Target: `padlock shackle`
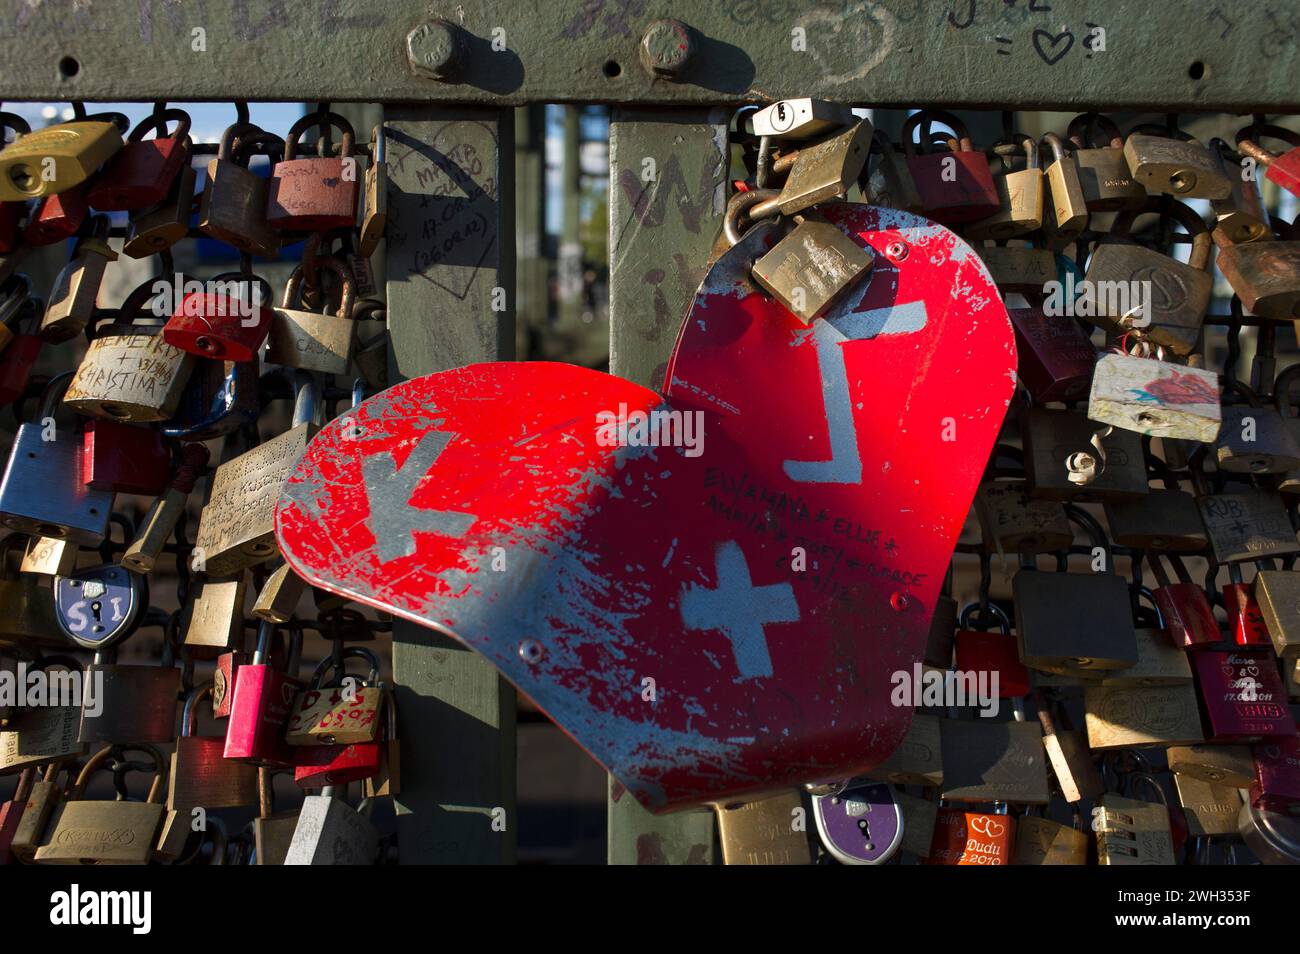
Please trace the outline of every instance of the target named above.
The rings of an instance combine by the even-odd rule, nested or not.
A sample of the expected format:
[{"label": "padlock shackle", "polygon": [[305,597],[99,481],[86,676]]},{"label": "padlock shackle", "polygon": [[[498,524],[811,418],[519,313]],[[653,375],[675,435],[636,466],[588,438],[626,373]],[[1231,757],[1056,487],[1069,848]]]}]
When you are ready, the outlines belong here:
[{"label": "padlock shackle", "polygon": [[[1094,112],[1087,112],[1078,115],[1071,120],[1067,127],[1067,137],[1076,147],[1088,149],[1107,148],[1122,148],[1124,139],[1118,126],[1110,117]],[[1098,130],[1107,140],[1107,146],[1099,146],[1093,133]]]},{"label": "padlock shackle", "polygon": [[182,726],[181,737],[191,737],[195,735],[197,728],[197,716],[196,705],[204,697],[211,697],[214,691],[214,680],[208,680],[192,689],[187,695],[183,706],[182,717]]},{"label": "padlock shackle", "polygon": [[1162,218],[1172,218],[1184,227],[1191,237],[1191,249],[1187,263],[1189,267],[1202,271],[1208,270],[1212,241],[1211,232],[1197,213],[1184,203],[1163,195],[1150,196],[1141,207],[1119,211],[1113,222],[1110,231],[1111,236],[1128,237],[1134,221],[1141,215],[1155,214]]},{"label": "padlock shackle", "polygon": [[1238,152],[1254,159],[1259,163],[1267,167],[1280,155],[1265,148],[1258,141],[1263,138],[1277,139],[1292,147],[1300,147],[1300,134],[1275,124],[1261,123],[1253,123],[1238,130],[1235,137]]},{"label": "padlock shackle", "polygon": [[332,654],[325,657],[317,664],[309,681],[310,688],[315,689],[323,688],[322,681],[327,673],[336,670],[339,680],[336,686],[342,686],[342,680],[348,675],[346,671],[346,660],[359,657],[369,665],[369,671],[362,686],[373,687],[378,686],[381,664],[375,653],[363,647],[348,647],[337,655]]},{"label": "padlock shackle", "polygon": [[161,804],[164,789],[167,780],[168,770],[161,754],[155,746],[144,743],[131,743],[127,745],[109,745],[95,753],[83,766],[66,800],[73,801],[82,799],[91,776],[104,765],[105,761],[117,751],[137,751],[147,753],[154,762],[156,772],[146,802],[153,804]]},{"label": "padlock shackle", "polygon": [[[128,142],[141,142],[149,131],[157,131],[157,138],[171,138],[184,142],[188,137],[192,121],[190,115],[184,110],[178,107],[172,107],[152,112],[140,121],[129,133]],[[169,122],[175,122],[177,127],[174,133],[166,135],[166,127]]]},{"label": "padlock shackle", "polygon": [[737,245],[753,226],[759,224],[748,217],[749,210],[766,201],[775,201],[780,194],[779,190],[771,189],[753,189],[746,192],[734,194],[728,201],[724,216],[723,233],[731,248]]},{"label": "padlock shackle", "polygon": [[974,601],[963,607],[958,616],[958,628],[975,631],[990,632],[989,628],[977,629],[971,622],[977,610],[982,616],[985,611],[991,616],[995,617],[1000,633],[1010,636],[1011,622],[1005,611],[995,603],[989,602],[983,606],[979,601]]},{"label": "padlock shackle", "polygon": [[[930,127],[936,121],[949,127],[958,139],[956,152],[974,152],[974,146],[967,126],[953,113],[943,110],[922,110],[910,116],[905,122],[900,135],[905,155],[912,156],[918,155],[917,146],[921,146],[919,154],[926,154],[931,134]],[[925,123],[917,144],[913,143],[913,134],[922,122]]]},{"label": "padlock shackle", "polygon": [[[349,318],[355,303],[355,287],[348,269],[340,259],[332,255],[314,256],[311,262],[315,269],[324,268],[334,273],[338,280],[340,301],[335,313],[336,317]],[[309,262],[304,248],[304,261],[295,267],[286,283],[280,308],[288,310],[301,309],[300,299]],[[313,282],[307,285],[315,287]]]},{"label": "padlock shackle", "polygon": [[380,123],[374,126],[371,131],[370,156],[372,164],[379,165],[386,163],[386,133],[384,124]]},{"label": "padlock shackle", "polygon": [[[297,158],[299,139],[306,130],[313,127],[319,128],[323,134],[327,126],[335,128],[342,132],[340,156],[346,158],[351,156],[355,147],[355,129],[343,115],[332,112],[312,112],[304,115],[291,126],[285,137],[285,148],[283,161],[291,161]],[[324,139],[323,135],[319,141],[323,143]]]}]

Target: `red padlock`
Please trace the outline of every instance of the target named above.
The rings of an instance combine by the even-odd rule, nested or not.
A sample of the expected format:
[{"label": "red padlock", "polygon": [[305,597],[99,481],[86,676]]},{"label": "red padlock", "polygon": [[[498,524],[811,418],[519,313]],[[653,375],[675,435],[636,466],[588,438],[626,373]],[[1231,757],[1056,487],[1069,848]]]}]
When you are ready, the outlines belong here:
[{"label": "red padlock", "polygon": [[305,687],[305,682],[273,667],[269,661],[274,624],[264,621],[259,624],[257,647],[250,662],[239,667],[235,682],[223,757],[271,767],[290,767],[295,765],[295,749],[284,741],[284,731],[298,692]]},{"label": "red padlock", "polygon": [[[149,115],[131,131],[125,145],[88,187],[86,199],[90,206],[101,211],[133,211],[161,203],[166,197],[184,165],[189,162],[191,149],[188,135],[191,123],[190,116],[181,109],[173,108]],[[174,132],[166,136],[162,135],[170,121],[177,124]],[[148,140],[143,138],[147,131],[158,130],[158,137]]]},{"label": "red padlock", "polygon": [[83,443],[83,475],[86,485],[91,489],[158,497],[168,486],[171,474],[171,453],[158,429],[103,419],[88,419],[85,425]]},{"label": "red padlock", "polygon": [[[1265,167],[1267,178],[1295,195],[1300,196],[1300,134],[1276,125],[1258,124],[1245,127],[1237,133],[1237,148],[1242,155],[1248,156]],[[1263,137],[1278,139],[1287,143],[1291,148],[1279,155],[1264,148],[1255,140]]]},{"label": "red padlock", "polygon": [[374,777],[381,770],[384,744],[378,741],[341,745],[319,746],[300,746],[295,749],[294,783],[303,788],[318,788],[328,785],[339,785]]},{"label": "red padlock", "polygon": [[1008,309],[1017,345],[1017,376],[1037,403],[1081,400],[1088,396],[1098,351],[1080,328],[1076,319],[1070,316],[1047,316],[1041,307]]},{"label": "red padlock", "polygon": [[937,812],[930,852],[925,864],[961,866],[996,866],[1009,864],[1014,832],[1014,819],[1006,813],[1006,806],[1000,803],[994,813],[971,812],[941,804]]},{"label": "red padlock", "polygon": [[958,673],[971,672],[996,672],[998,676],[998,698],[1016,698],[1026,696],[1030,689],[1029,672],[1020,659],[1017,639],[1010,635],[1010,623],[1005,613],[992,603],[987,608],[997,620],[1000,632],[983,631],[972,628],[975,613],[979,608],[979,603],[973,603],[964,608],[959,618],[959,629],[955,635],[955,668]]},{"label": "red padlock", "polygon": [[20,224],[26,212],[26,204],[21,202],[5,202],[0,204],[0,254],[10,254],[18,247],[21,235]]},{"label": "red padlock", "polygon": [[1159,554],[1149,553],[1147,558],[1155,575],[1158,585],[1153,591],[1154,600],[1164,622],[1164,628],[1175,646],[1185,650],[1200,649],[1220,642],[1222,637],[1204,589],[1193,581],[1179,557],[1172,555],[1168,557],[1179,579],[1179,583],[1171,583],[1161,563]]},{"label": "red padlock", "polygon": [[1209,727],[1208,742],[1227,743],[1296,736],[1296,726],[1287,703],[1287,697],[1278,672],[1276,658],[1272,653],[1239,650],[1228,652],[1202,651],[1193,656],[1204,713]]},{"label": "red padlock", "polygon": [[[926,110],[914,114],[905,122],[901,134],[907,166],[911,173],[926,216],[945,224],[955,224],[976,221],[999,212],[1000,203],[987,156],[975,150],[967,128],[956,116],[945,111]],[[957,137],[957,150],[951,151],[918,153],[912,134],[923,120],[926,124],[922,131],[921,141],[922,149],[929,146],[931,138],[928,134],[930,122],[936,120],[951,128]]]},{"label": "red padlock", "polygon": [[[352,155],[355,144],[355,133],[349,122],[338,114],[307,114],[293,125],[286,136],[284,159],[273,167],[269,184],[266,211],[266,221],[273,230],[317,232],[353,228],[356,221],[356,210],[359,191],[356,158]],[[338,157],[296,158],[298,139],[304,131],[314,125],[332,126],[343,132]]]},{"label": "red padlock", "polygon": [[44,342],[37,334],[22,331],[24,324],[34,332],[39,323],[42,306],[40,301],[29,297],[30,283],[25,276],[16,276],[17,283],[10,294],[19,296],[17,303],[10,311],[11,296],[0,303],[0,314],[9,314],[0,327],[0,337],[8,336],[8,342],[0,356],[0,407],[8,406],[23,396]]},{"label": "red padlock", "polygon": [[163,338],[169,344],[184,351],[214,360],[239,362],[252,361],[269,333],[274,317],[270,304],[274,290],[266,280],[251,274],[232,272],[216,276],[208,281],[204,291],[187,293],[163,328]]},{"label": "red padlock", "polygon": [[1223,586],[1222,593],[1228,618],[1228,627],[1237,645],[1271,647],[1271,641],[1264,618],[1254,594],[1254,583],[1244,583],[1239,565],[1231,562],[1228,566],[1230,582]]},{"label": "red padlock", "polygon": [[33,246],[46,246],[71,238],[79,232],[89,213],[89,208],[82,190],[78,188],[47,196],[38,202],[34,207],[24,233],[24,241]]},{"label": "red padlock", "polygon": [[1255,763],[1256,778],[1250,789],[1250,800],[1253,805],[1264,810],[1293,815],[1300,814],[1300,738],[1293,736],[1259,743],[1251,747]]}]

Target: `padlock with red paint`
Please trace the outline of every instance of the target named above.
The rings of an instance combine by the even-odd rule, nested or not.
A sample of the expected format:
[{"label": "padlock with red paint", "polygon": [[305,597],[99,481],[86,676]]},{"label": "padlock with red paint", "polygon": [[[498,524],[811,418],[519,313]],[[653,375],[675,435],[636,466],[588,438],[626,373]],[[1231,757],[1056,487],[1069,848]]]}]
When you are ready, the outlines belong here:
[{"label": "padlock with red paint", "polygon": [[257,646],[251,662],[239,667],[235,684],[223,757],[271,767],[288,767],[295,765],[294,748],[284,741],[284,731],[297,694],[306,686],[304,682],[273,667],[269,660],[273,624],[264,621],[259,625]]},{"label": "padlock with red paint", "polygon": [[1228,618],[1228,628],[1237,645],[1270,647],[1271,641],[1265,621],[1254,592],[1254,583],[1244,583],[1239,564],[1231,562],[1228,566],[1230,582],[1223,586],[1222,593]]},{"label": "padlock with red paint", "polygon": [[930,865],[975,866],[995,866],[1009,864],[1011,846],[1013,842],[1014,820],[1008,815],[1006,804],[996,803],[994,813],[972,812],[941,803],[937,813],[932,843],[926,863]]},{"label": "padlock with red paint", "polygon": [[1300,814],[1300,738],[1293,736],[1257,743],[1252,748],[1256,777],[1250,788],[1250,804],[1264,810],[1293,815]]},{"label": "padlock with red paint", "polygon": [[26,390],[31,374],[45,342],[36,333],[44,303],[29,297],[30,283],[25,276],[19,275],[13,280],[18,283],[11,290],[11,295],[16,294],[22,297],[0,329],[0,335],[9,335],[9,340],[0,356],[0,407],[7,406],[22,397]]},{"label": "padlock with red paint", "polygon": [[[907,164],[923,206],[925,215],[944,224],[958,224],[986,218],[998,212],[1001,205],[986,154],[975,150],[967,128],[957,117],[945,111],[928,110],[913,114],[905,123],[901,135]],[[930,141],[928,133],[930,122],[936,120],[953,129],[958,146],[954,151],[920,152],[913,140],[913,133],[924,119],[926,126],[922,129],[921,148],[928,148]]]},{"label": "padlock with red paint", "polygon": [[[355,144],[355,133],[349,122],[338,114],[307,114],[293,125],[286,136],[284,159],[273,167],[268,189],[265,221],[276,231],[317,232],[353,228],[359,191],[356,158],[352,155]],[[334,127],[343,132],[338,157],[297,158],[298,140],[302,133],[313,125]]]},{"label": "padlock with red paint", "polygon": [[1273,653],[1237,650],[1228,652],[1204,651],[1196,653],[1193,660],[1203,709],[1209,729],[1207,742],[1229,743],[1295,736],[1296,728]]},{"label": "padlock with red paint", "polygon": [[83,441],[83,477],[86,485],[92,489],[157,497],[167,488],[170,479],[171,453],[158,429],[103,419],[88,419],[85,425]]},{"label": "padlock with red paint", "polygon": [[295,749],[294,781],[298,786],[306,789],[319,788],[326,785],[337,785],[372,778],[378,774],[382,766],[384,744],[379,741],[373,741],[342,745],[320,746],[300,746]]},{"label": "padlock with red paint", "polygon": [[1174,645],[1185,650],[1198,649],[1218,643],[1222,638],[1205,590],[1193,581],[1180,558],[1171,554],[1168,557],[1180,582],[1171,583],[1162,565],[1159,554],[1149,553],[1147,558],[1159,585],[1153,590],[1153,597],[1165,624],[1165,629]]},{"label": "padlock with red paint", "polygon": [[186,352],[214,360],[242,362],[254,360],[272,325],[275,314],[269,305],[274,291],[265,279],[241,272],[231,272],[215,276],[206,283],[204,290],[187,293],[163,328],[163,338],[169,344]]},{"label": "padlock with red paint", "polygon": [[78,188],[46,196],[34,206],[23,236],[27,244],[38,247],[54,244],[75,236],[84,224],[90,209],[82,189]]},{"label": "padlock with red paint", "polygon": [[[171,108],[146,116],[129,134],[128,141],[89,186],[86,199],[90,206],[101,211],[133,211],[161,203],[167,196],[175,180],[190,159],[191,149],[189,135],[191,121],[189,115],[179,108]],[[176,122],[176,129],[169,135],[164,135],[168,122]],[[142,138],[151,130],[157,130],[156,138],[147,140]]]},{"label": "padlock with red paint", "polygon": [[1037,403],[1081,400],[1088,396],[1098,351],[1080,328],[1076,319],[1067,315],[1048,316],[1041,307],[1008,309],[1017,344],[1017,376]]},{"label": "padlock with red paint", "polygon": [[955,668],[957,672],[998,672],[998,698],[1016,698],[1026,696],[1030,689],[1029,672],[1020,659],[1017,639],[1010,634],[1010,621],[1000,608],[990,603],[987,608],[997,624],[998,631],[975,630],[975,613],[980,607],[978,603],[973,603],[964,608],[959,618],[959,628],[955,636]]},{"label": "padlock with red paint", "polygon": [[[1271,124],[1251,124],[1237,133],[1237,148],[1240,153],[1253,159],[1265,168],[1267,178],[1293,194],[1300,196],[1300,133]],[[1282,154],[1274,153],[1259,144],[1260,138],[1273,138],[1287,143],[1290,148]]]}]

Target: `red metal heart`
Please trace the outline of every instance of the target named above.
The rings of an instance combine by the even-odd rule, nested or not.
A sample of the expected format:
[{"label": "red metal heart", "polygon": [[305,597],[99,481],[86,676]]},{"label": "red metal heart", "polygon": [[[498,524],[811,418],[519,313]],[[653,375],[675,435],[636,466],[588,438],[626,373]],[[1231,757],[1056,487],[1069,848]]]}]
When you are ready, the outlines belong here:
[{"label": "red metal heart", "polygon": [[[670,366],[668,398],[615,377],[567,365],[497,363],[444,372],[394,386],[321,430],[291,478],[277,512],[277,536],[286,558],[310,583],[448,633],[479,650],[647,805],[659,810],[862,773],[888,756],[906,732],[912,712],[890,704],[893,671],[908,672],[922,654],[931,607],[1013,388],[1015,351],[1005,309],[982,263],[955,234],[906,213],[843,204],[824,213],[877,255],[874,275],[814,326],[805,327],[748,281],[749,264],[771,243],[772,228],[759,227],[715,264],[688,314]],[[699,415],[703,446],[604,446],[601,413]]]}]

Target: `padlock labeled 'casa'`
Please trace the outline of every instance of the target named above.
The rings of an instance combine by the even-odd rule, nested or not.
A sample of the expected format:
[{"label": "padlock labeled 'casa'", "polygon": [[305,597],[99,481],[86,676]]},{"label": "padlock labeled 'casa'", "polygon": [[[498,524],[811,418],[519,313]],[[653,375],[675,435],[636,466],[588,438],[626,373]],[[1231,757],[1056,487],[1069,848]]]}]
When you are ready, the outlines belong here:
[{"label": "padlock labeled 'casa'", "polygon": [[342,262],[331,256],[316,259],[317,265],[332,272],[338,279],[339,304],[334,314],[324,314],[303,310],[299,302],[304,276],[302,265],[295,269],[285,287],[281,307],[274,310],[265,356],[268,363],[327,374],[347,374],[355,341],[356,322],[351,317],[354,300],[353,282]]}]

